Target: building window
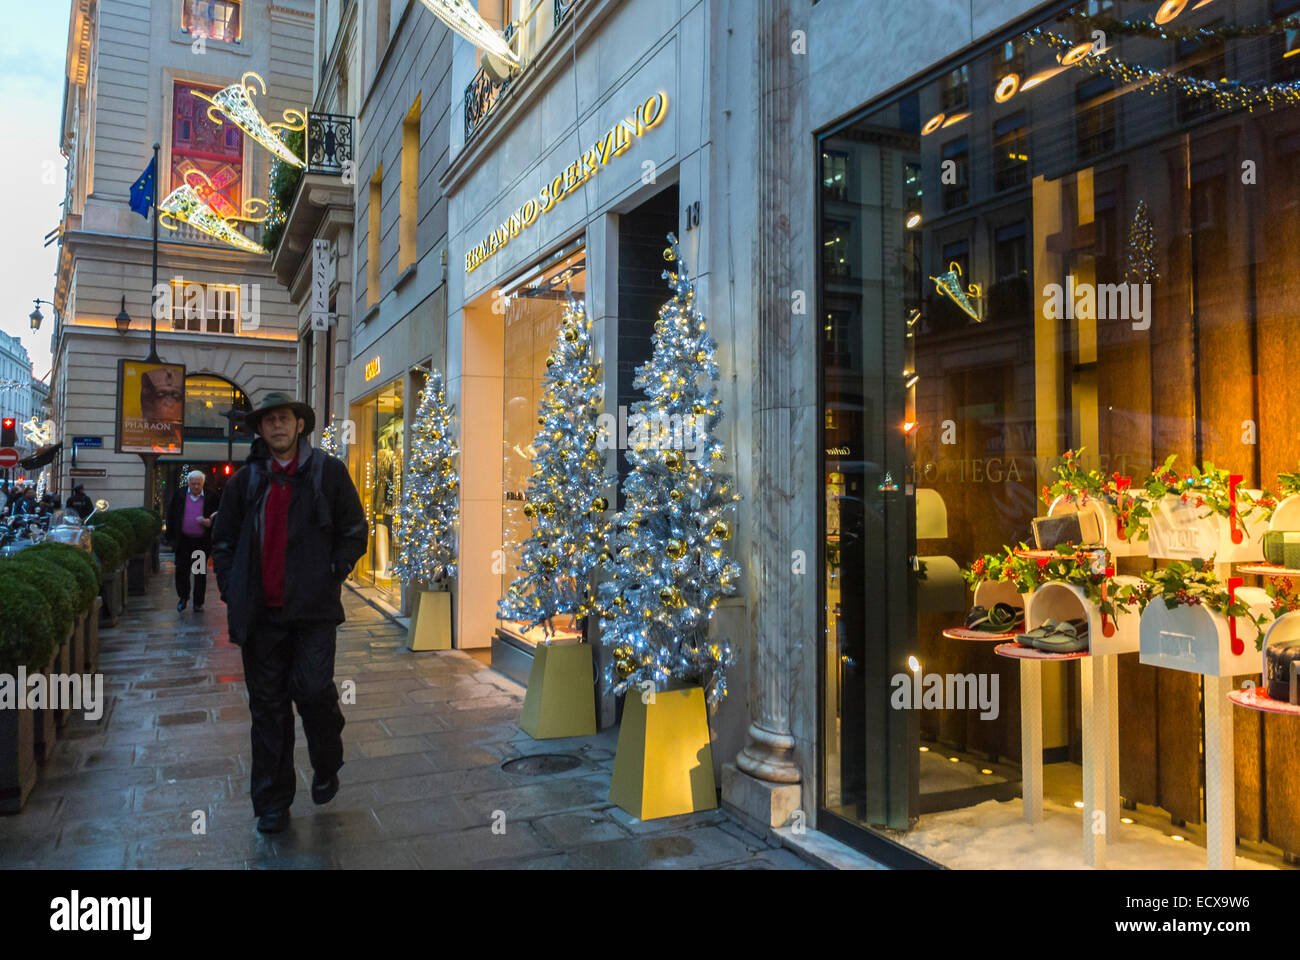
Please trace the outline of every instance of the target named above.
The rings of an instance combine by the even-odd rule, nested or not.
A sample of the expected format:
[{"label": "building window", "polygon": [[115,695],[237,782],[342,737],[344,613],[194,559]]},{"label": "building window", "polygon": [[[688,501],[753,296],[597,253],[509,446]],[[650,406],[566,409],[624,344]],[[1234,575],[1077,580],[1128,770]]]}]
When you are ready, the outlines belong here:
[{"label": "building window", "polygon": [[1023,38],[1018,37],[1009,40],[996,48],[992,56],[993,66],[993,76],[995,86],[1003,78],[1011,74],[1015,74],[1023,80],[1026,72],[1026,45]]},{"label": "building window", "polygon": [[227,42],[237,42],[240,38],[240,0],[183,0],[182,15],[182,28],[193,36]]},{"label": "building window", "polygon": [[827,278],[846,279],[852,276],[852,265],[849,261],[850,257],[851,236],[852,226],[850,222],[842,220],[826,220],[826,234],[823,244],[823,272]]},{"label": "building window", "polygon": [[823,154],[823,183],[824,195],[827,200],[844,201],[848,200],[847,181],[847,175],[848,153],[841,151],[828,151]]},{"label": "building window", "polygon": [[[943,193],[944,209],[949,210],[970,202],[969,153],[969,143],[965,136],[944,145],[942,155],[944,162],[945,180],[954,180],[945,174],[951,169],[955,174],[955,182],[945,182]],[[952,162],[955,166],[949,167],[948,162]]]},{"label": "building window", "polygon": [[370,182],[368,193],[367,234],[367,306],[372,307],[379,302],[381,221],[382,203],[382,165],[376,171]]},{"label": "building window", "polygon": [[172,280],[172,330],[217,334],[235,334],[239,332],[239,322],[241,291],[239,285],[225,284],[202,284],[177,278]]},{"label": "building window", "polygon": [[1116,115],[1114,83],[1109,77],[1097,77],[1080,84],[1076,90],[1076,136],[1078,157],[1080,161],[1091,159],[1114,149],[1116,133]]},{"label": "building window", "polygon": [[228,121],[219,124],[207,116],[208,103],[196,96],[192,91],[199,90],[211,96],[218,88],[202,87],[187,81],[177,81],[174,85],[171,157],[171,190],[187,183],[222,217],[238,216],[242,209],[242,185],[243,133]]},{"label": "building window", "polygon": [[[242,390],[228,380],[209,374],[198,374],[185,377],[185,416],[184,437],[186,441],[214,441],[228,439],[229,421],[221,414],[233,407],[238,412],[248,412],[253,408]],[[251,438],[247,427],[240,423],[236,423],[233,435],[235,442],[248,442]]]},{"label": "building window", "polygon": [[1021,113],[996,121],[994,125],[994,185],[996,192],[1022,185],[1027,181],[1028,162],[1027,129],[1025,114]]},{"label": "building window", "polygon": [[952,71],[947,75],[941,88],[940,96],[942,109],[948,111],[967,106],[969,99],[969,66],[964,65]]},{"label": "building window", "polygon": [[420,138],[420,99],[418,96],[403,122],[402,129],[400,199],[399,260],[398,266],[399,274],[416,263],[417,258],[417,242]]}]

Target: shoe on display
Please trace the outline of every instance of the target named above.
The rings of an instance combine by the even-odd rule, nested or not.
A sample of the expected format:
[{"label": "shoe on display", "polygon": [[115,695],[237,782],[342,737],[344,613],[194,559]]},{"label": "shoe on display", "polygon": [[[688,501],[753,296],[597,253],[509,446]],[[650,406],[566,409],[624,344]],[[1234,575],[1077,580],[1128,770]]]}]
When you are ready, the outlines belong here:
[{"label": "shoe on display", "polygon": [[275,811],[259,816],[257,823],[257,831],[263,833],[276,833],[284,831],[288,827],[290,816],[288,808],[283,810]]},{"label": "shoe on display", "polygon": [[1035,648],[1045,652],[1060,653],[1082,652],[1088,650],[1089,646],[1087,621],[1083,618],[1059,622],[1049,620],[1038,630],[1034,631],[1029,643]]},{"label": "shoe on display", "polygon": [[988,613],[984,621],[971,629],[997,634],[1010,634],[1022,629],[1024,624],[1024,610],[1004,602],[998,602]]},{"label": "shoe on display", "polygon": [[977,605],[971,609],[966,618],[964,626],[968,629],[980,629],[979,625],[987,621],[988,617],[988,612],[983,606]]}]

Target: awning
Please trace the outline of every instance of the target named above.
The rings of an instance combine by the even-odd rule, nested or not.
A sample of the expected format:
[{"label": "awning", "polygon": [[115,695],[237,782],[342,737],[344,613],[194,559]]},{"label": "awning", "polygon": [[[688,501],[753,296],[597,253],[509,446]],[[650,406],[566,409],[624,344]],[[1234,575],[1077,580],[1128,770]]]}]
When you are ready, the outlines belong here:
[{"label": "awning", "polygon": [[20,465],[27,470],[32,470],[41,468],[52,462],[64,444],[60,442],[40,449],[30,457],[19,461]]}]

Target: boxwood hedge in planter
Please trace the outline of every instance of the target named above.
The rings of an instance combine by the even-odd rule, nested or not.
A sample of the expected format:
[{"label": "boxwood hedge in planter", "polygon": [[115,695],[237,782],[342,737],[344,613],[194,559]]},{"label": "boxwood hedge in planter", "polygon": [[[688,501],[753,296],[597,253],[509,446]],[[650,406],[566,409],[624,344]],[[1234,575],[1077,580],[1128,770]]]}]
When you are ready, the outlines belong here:
[{"label": "boxwood hedge in planter", "polygon": [[138,537],[135,525],[124,513],[120,508],[97,515],[96,520],[93,524],[96,530],[108,528],[113,531],[123,543],[124,557],[130,557],[142,551],[144,545],[137,543]]},{"label": "boxwood hedge in planter", "polygon": [[92,549],[102,566],[102,577],[109,577],[123,565],[127,556],[125,547],[119,534],[111,527],[107,525],[96,526],[93,532]]},{"label": "boxwood hedge in planter", "polygon": [[79,616],[90,610],[99,591],[100,585],[98,571],[92,555],[71,545],[47,542],[23,550],[16,559],[38,559],[53,563],[72,574],[76,580],[78,589],[77,600],[77,615]]},{"label": "boxwood hedge in planter", "polygon": [[58,643],[50,602],[42,591],[26,579],[19,571],[11,569],[7,571],[0,570],[0,672],[15,674],[20,666],[32,670],[41,670],[48,664]]},{"label": "boxwood hedge in planter", "polygon": [[51,561],[40,557],[27,557],[27,550],[12,557],[0,560],[0,576],[6,583],[16,578],[23,578],[29,583],[38,586],[50,605],[55,648],[67,639],[80,612],[79,599],[79,587],[75,576]]}]

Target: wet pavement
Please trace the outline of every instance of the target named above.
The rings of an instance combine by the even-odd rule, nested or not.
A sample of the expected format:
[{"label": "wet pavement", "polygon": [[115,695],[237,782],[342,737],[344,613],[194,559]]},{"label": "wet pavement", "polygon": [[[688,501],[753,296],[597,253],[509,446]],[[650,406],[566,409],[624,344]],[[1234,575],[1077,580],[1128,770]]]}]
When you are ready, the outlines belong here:
[{"label": "wet pavement", "polygon": [[[0,868],[267,868],[503,868],[682,868],[805,869],[808,864],[715,811],[647,822],[631,817],[607,801],[617,730],[572,740],[535,741],[516,726],[525,689],[460,651],[413,654],[405,649],[405,631],[345,588],[348,622],[340,627],[335,678],[345,696],[345,759],[338,796],[320,808],[310,800],[311,771],[300,723],[295,750],[299,784],[289,831],[266,838],[256,833],[248,793],[249,723],[239,650],[227,641],[224,609],[211,585],[205,610],[176,613],[170,562],[165,562],[144,596],[131,598],[115,629],[101,629],[101,660],[107,704],[98,723],[73,714],[22,813],[0,818]],[[568,770],[528,772],[540,762],[502,769],[508,761],[533,754],[566,754],[576,759]]]}]

